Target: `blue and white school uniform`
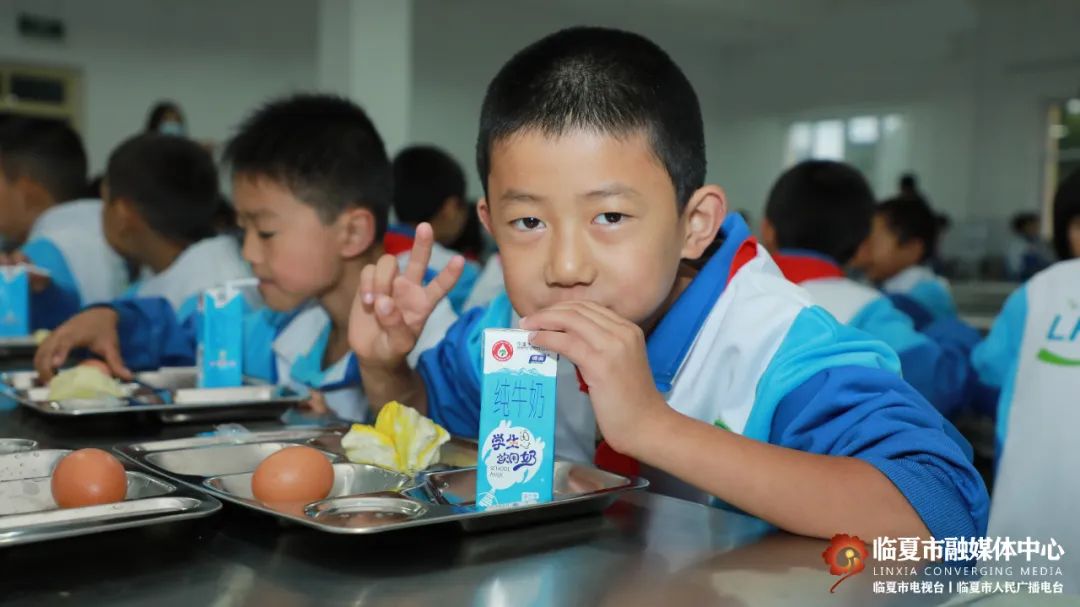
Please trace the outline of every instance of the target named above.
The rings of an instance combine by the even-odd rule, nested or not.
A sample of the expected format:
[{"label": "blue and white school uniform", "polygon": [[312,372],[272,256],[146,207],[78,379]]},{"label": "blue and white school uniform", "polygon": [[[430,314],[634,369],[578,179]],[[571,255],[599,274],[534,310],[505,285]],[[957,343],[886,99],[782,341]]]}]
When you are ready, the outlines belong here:
[{"label": "blue and white school uniform", "polygon": [[[403,271],[407,264],[415,238],[415,228],[400,224],[390,225],[384,238],[384,248],[386,252],[397,257],[399,266]],[[466,304],[480,273],[478,263],[466,260],[461,276],[446,296],[454,312],[459,313],[466,309]],[[429,281],[442,271],[457,253],[436,242],[433,244],[425,282]]]},{"label": "blue and white school uniform", "polygon": [[159,273],[150,276],[137,285],[130,294],[131,297],[161,297],[167,300],[182,318],[196,311],[199,293],[233,280],[251,277],[250,267],[242,258],[239,240],[229,235],[220,235],[198,241],[190,245],[166,268]]},{"label": "blue and white school uniform", "polygon": [[[1000,387],[996,434],[999,453],[989,535],[1039,539],[1043,543],[1054,537],[1067,551],[1080,549],[1080,528],[1076,524],[1075,508],[1080,501],[1080,483],[1076,483],[1076,465],[1080,458],[1080,444],[1075,436],[1080,423],[1080,320],[1080,259],[1060,262],[1039,273],[1010,296],[986,339],[972,352],[973,365],[984,383]],[[1065,592],[1080,592],[1080,560],[1066,556],[1058,563],[1042,563],[1062,566],[1068,585]]]},{"label": "blue and white school uniform", "polygon": [[918,265],[909,267],[882,283],[881,288],[892,299],[895,306],[903,312],[911,317],[918,329],[934,321],[957,317],[957,309],[951,293],[951,289],[947,280],[937,275],[927,266]]},{"label": "blue and white school uniform", "polygon": [[487,305],[505,290],[505,282],[500,254],[496,253],[489,258],[476,280],[462,309],[468,310],[474,307]]},{"label": "blue and white school uniform", "polygon": [[[1070,392],[1061,382],[1080,381],[1080,260],[1070,260],[1058,263],[1039,273],[1010,295],[986,338],[974,348],[971,357],[974,369],[982,383],[1000,390],[997,415],[996,437],[999,448],[1004,446],[1011,423],[1024,414],[1013,413],[1014,403],[1024,400],[1039,400],[1044,396],[1054,402],[1058,396],[1072,396],[1080,392]],[[1035,377],[1045,378],[1045,389],[1036,394],[1031,384]],[[1018,395],[1018,383],[1022,375],[1025,385]],[[1052,418],[1044,420],[1053,423]]]},{"label": "blue and white school uniform", "polygon": [[968,399],[967,388],[970,376],[969,349],[952,343],[941,344],[915,330],[912,320],[900,311],[880,291],[848,279],[835,261],[820,253],[800,250],[785,250],[774,256],[774,260],[786,277],[808,291],[815,302],[833,315],[841,323],[862,330],[879,339],[892,348],[900,358],[903,377],[947,418],[956,412]]},{"label": "blue and white school uniform", "polygon": [[[366,421],[371,417],[369,404],[362,390],[357,362],[352,351],[323,369],[322,364],[332,327],[329,316],[321,306],[311,303],[291,312],[284,313],[262,308],[246,313],[244,320],[244,344],[243,365],[245,375],[296,388],[320,390],[328,406],[337,416],[347,420]],[[155,369],[164,366],[187,366],[195,364],[198,314],[182,318],[163,297],[116,300],[111,306],[118,311],[121,352],[126,364],[133,370]],[[458,318],[444,300],[433,312],[408,360],[414,367],[421,353],[439,342],[447,329]]]},{"label": "blue and white school uniform", "polygon": [[[675,410],[701,421],[717,424],[754,439],[813,453],[858,457],[876,467],[898,487],[936,537],[980,535],[985,529],[988,501],[985,485],[968,460],[970,448],[947,421],[899,376],[899,361],[888,347],[864,333],[839,324],[802,289],[785,280],[767,253],[753,241],[743,220],[734,214],[725,222],[723,243],[647,338],[647,353],[656,387]],[[429,415],[454,434],[474,437],[478,434],[483,329],[516,326],[519,319],[504,294],[484,309],[469,310],[448,332],[445,342],[421,356],[418,370],[428,387]],[[556,454],[563,459],[591,461],[596,443],[595,420],[589,397],[577,383],[575,370],[568,360],[559,360]],[[708,496],[670,476],[653,470],[644,472],[658,491],[708,502]]]},{"label": "blue and white school uniform", "polygon": [[51,279],[49,287],[42,292],[33,294],[31,300],[31,322],[34,329],[51,329],[62,323],[87,305],[111,300],[122,293],[127,279],[126,269],[121,258],[109,247],[104,236],[102,221],[102,201],[94,199],[84,199],[57,204],[41,214],[35,222],[21,250],[34,264],[49,271]]}]

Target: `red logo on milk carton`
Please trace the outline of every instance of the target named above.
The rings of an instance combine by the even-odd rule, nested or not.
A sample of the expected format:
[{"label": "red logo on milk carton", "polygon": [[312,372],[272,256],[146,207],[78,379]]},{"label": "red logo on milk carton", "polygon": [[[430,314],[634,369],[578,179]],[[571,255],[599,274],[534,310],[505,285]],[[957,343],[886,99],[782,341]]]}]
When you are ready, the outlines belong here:
[{"label": "red logo on milk carton", "polygon": [[498,340],[493,346],[492,351],[492,355],[496,361],[503,362],[510,360],[513,356],[514,351],[511,343],[505,340]]}]

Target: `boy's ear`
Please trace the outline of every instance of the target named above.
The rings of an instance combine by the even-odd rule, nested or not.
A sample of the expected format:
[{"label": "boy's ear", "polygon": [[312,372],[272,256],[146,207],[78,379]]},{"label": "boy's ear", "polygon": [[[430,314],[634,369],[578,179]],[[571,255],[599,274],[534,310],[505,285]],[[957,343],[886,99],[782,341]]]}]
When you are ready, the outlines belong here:
[{"label": "boy's ear", "polygon": [[918,265],[924,261],[924,254],[926,249],[926,245],[922,240],[916,239],[911,239],[906,242],[899,245],[899,249],[903,258],[905,265]]},{"label": "boy's ear", "polygon": [[370,209],[360,207],[348,209],[337,219],[342,228],[341,235],[341,255],[346,258],[358,257],[366,252],[375,244],[376,220],[374,214]]},{"label": "boy's ear", "polygon": [[858,246],[854,254],[847,265],[854,269],[864,271],[870,266],[871,234],[868,234]]},{"label": "boy's ear", "polygon": [[148,226],[132,201],[126,198],[118,198],[106,203],[113,206],[114,216],[117,222],[118,232],[122,234],[128,234]]},{"label": "boy's ear", "polygon": [[44,185],[38,181],[33,179],[26,175],[22,175],[15,180],[13,187],[19,194],[24,206],[28,210],[41,210],[50,206],[55,202],[52,195]]},{"label": "boy's ear", "polygon": [[128,255],[138,248],[152,230],[131,200],[124,198],[115,198],[104,202],[104,229],[108,243],[122,255]]},{"label": "boy's ear", "polygon": [[486,197],[481,197],[476,204],[476,211],[481,222],[488,234],[494,236],[491,227],[491,221],[490,208],[486,200]]},{"label": "boy's ear", "polygon": [[762,243],[768,251],[773,252],[778,251],[776,231],[774,226],[769,219],[766,217],[762,219],[761,227]]},{"label": "boy's ear", "polygon": [[684,234],[684,242],[680,257],[690,260],[699,259],[713,242],[722,226],[728,211],[728,207],[725,194],[721,187],[713,185],[706,185],[694,192],[683,211],[681,218]]},{"label": "boy's ear", "polygon": [[463,201],[458,196],[449,196],[443,200],[435,217],[451,217],[463,205]]}]

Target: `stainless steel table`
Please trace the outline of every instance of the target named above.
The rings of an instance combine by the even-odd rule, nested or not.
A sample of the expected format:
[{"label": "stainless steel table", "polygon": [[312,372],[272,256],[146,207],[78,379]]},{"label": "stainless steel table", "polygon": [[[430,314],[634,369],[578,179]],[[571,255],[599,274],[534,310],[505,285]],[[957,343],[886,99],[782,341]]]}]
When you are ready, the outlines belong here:
[{"label": "stainless steel table", "polygon": [[[0,550],[0,602],[4,605],[249,605],[256,606],[361,605],[436,605],[440,607],[483,605],[805,605],[852,605],[942,602],[946,597],[891,597],[871,594],[873,580],[868,572],[847,580],[832,596],[827,590],[837,578],[828,575],[821,554],[828,543],[769,531],[756,519],[667,497],[642,493],[623,498],[601,516],[566,520],[545,525],[469,536],[438,528],[386,537],[334,537],[227,507],[219,516],[174,526],[125,531]],[[187,436],[207,427],[137,425],[129,422],[91,427],[60,425],[24,409],[0,411],[0,436],[23,436],[61,447],[104,446],[141,439]]]}]

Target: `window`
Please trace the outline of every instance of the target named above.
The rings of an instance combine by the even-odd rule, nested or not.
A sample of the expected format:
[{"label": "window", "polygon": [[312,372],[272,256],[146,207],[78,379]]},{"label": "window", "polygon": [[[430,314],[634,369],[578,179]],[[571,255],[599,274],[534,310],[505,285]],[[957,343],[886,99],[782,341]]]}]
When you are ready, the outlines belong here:
[{"label": "window", "polygon": [[859,169],[865,176],[880,197],[893,193],[898,176],[908,170],[907,126],[902,116],[895,114],[880,115],[862,115],[849,117],[795,122],[789,127],[784,165],[789,166],[808,159],[836,160],[846,162]]},{"label": "window", "polygon": [[81,80],[78,72],[69,69],[13,64],[0,62],[0,115],[12,115],[31,116],[65,121],[79,129],[81,122]]},{"label": "window", "polygon": [[1043,185],[1043,230],[1048,236],[1052,231],[1052,208],[1053,198],[1059,183],[1074,171],[1080,170],[1080,97],[1051,103],[1047,115],[1047,123]]}]

